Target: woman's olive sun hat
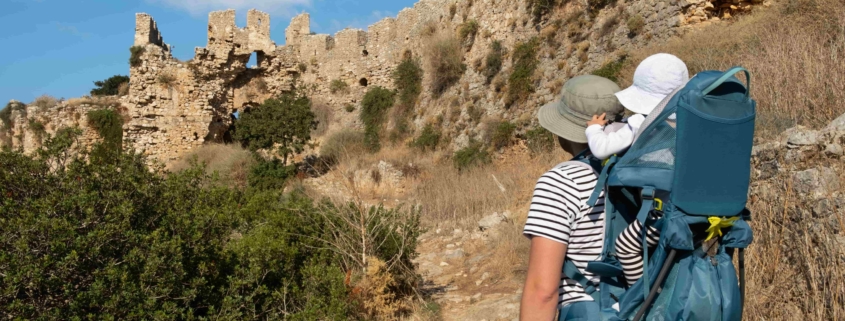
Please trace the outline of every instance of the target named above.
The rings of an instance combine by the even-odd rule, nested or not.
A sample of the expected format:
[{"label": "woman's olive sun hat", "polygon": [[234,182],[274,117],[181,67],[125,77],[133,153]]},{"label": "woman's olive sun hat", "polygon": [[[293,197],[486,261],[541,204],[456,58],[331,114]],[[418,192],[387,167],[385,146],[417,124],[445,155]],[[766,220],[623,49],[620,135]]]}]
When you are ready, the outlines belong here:
[{"label": "woman's olive sun hat", "polygon": [[587,122],[591,120],[593,115],[607,114],[607,119],[613,119],[619,114],[623,112],[623,108],[614,94],[620,91],[620,87],[612,81],[602,77],[591,75],[584,75],[572,78],[564,84],[560,99],[541,107],[538,113],[538,118],[540,125],[554,134],[572,142],[581,143],[587,143],[585,132]]}]

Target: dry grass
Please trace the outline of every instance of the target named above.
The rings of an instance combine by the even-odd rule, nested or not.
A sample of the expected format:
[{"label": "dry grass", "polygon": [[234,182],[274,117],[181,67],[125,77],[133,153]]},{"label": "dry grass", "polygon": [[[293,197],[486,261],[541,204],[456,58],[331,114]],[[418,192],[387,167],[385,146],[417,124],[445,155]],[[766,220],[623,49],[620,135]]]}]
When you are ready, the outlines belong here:
[{"label": "dry grass", "polygon": [[249,151],[236,145],[208,144],[195,149],[168,166],[169,170],[174,171],[179,171],[187,169],[192,166],[192,160],[202,164],[206,164],[206,172],[211,173],[218,172],[221,185],[233,187],[246,187],[249,170],[254,161],[253,157]]},{"label": "dry grass", "polygon": [[44,111],[48,109],[57,105],[59,101],[55,98],[49,95],[44,94],[36,98],[30,105],[34,105],[38,107],[39,111]]},{"label": "dry grass", "polygon": [[333,120],[334,113],[331,107],[324,103],[320,102],[314,102],[311,107],[311,111],[314,113],[315,119],[318,122],[316,128],[313,129],[311,134],[312,138],[317,137],[323,136],[328,130]]},{"label": "dry grass", "polygon": [[[826,218],[813,214],[808,199],[792,192],[790,172],[784,172],[766,181],[756,188],[749,206],[753,216],[754,243],[750,246],[746,257],[747,289],[748,300],[745,311],[745,317],[754,320],[842,320],[845,316],[845,270],[841,269],[845,251],[845,240],[842,235],[845,231],[845,216],[840,212],[820,214],[830,216]],[[838,160],[829,160],[814,165],[836,168]],[[840,165],[837,172],[843,173]]]},{"label": "dry grass", "polygon": [[509,159],[505,162],[495,162],[488,166],[478,167],[460,171],[448,162],[439,163],[428,169],[422,174],[419,185],[412,196],[415,202],[421,204],[424,222],[471,227],[481,218],[494,212],[502,212],[529,202],[537,177],[568,157],[562,152],[556,151],[530,160],[520,159]]},{"label": "dry grass", "polygon": [[[769,137],[797,124],[814,127],[827,123],[842,113],[842,103],[845,99],[845,34],[842,27],[845,22],[845,8],[839,0],[792,0],[768,9],[760,8],[758,12],[737,19],[732,23],[709,27],[663,45],[655,46],[634,52],[629,61],[637,62],[654,53],[663,52],[675,54],[687,63],[691,74],[710,69],[725,70],[736,65],[744,66],[752,72],[752,94],[758,103],[758,134],[763,137]],[[621,86],[629,85],[636,65],[630,63],[620,73]]]},{"label": "dry grass", "polygon": [[114,96],[94,96],[96,97],[84,96],[86,97],[68,99],[65,104],[70,108],[74,108],[78,107],[82,105],[89,105],[103,108],[108,107],[113,107],[119,105],[120,103],[118,98]]},{"label": "dry grass", "polygon": [[463,63],[463,52],[461,42],[454,34],[444,31],[439,31],[426,39],[426,45],[425,60],[427,69],[426,72],[431,79],[431,88],[432,92],[435,96],[439,96],[458,81],[464,73],[466,67]]}]

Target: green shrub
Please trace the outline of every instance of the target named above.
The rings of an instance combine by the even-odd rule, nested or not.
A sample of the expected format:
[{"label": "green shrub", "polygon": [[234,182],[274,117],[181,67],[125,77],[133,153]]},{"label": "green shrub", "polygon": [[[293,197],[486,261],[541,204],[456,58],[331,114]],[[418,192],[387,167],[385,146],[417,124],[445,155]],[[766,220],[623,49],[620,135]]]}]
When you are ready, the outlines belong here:
[{"label": "green shrub", "polygon": [[300,73],[304,73],[306,72],[308,68],[307,64],[303,63],[299,63],[298,66],[298,71],[299,69]]},{"label": "green shrub", "polygon": [[629,30],[629,31],[632,35],[636,35],[640,33],[645,25],[645,21],[643,17],[641,15],[637,14],[629,18],[627,22],[627,26]]},{"label": "green shrub", "polygon": [[266,160],[260,156],[255,156],[255,163],[250,169],[248,176],[248,186],[258,190],[281,190],[285,185],[286,181],[296,173],[296,165],[287,165],[279,159]]},{"label": "green shrub", "polygon": [[472,45],[477,34],[479,29],[479,23],[475,20],[468,20],[462,24],[459,28],[459,37],[463,43],[467,44],[468,46]]},{"label": "green shrub", "polygon": [[525,135],[526,139],[526,143],[531,153],[535,155],[543,153],[552,151],[555,147],[556,141],[556,136],[544,128],[540,127],[536,127],[536,128],[526,131]]},{"label": "green shrub", "polygon": [[130,52],[130,56],[129,61],[131,67],[139,67],[142,63],[143,62],[142,57],[146,50],[144,46],[133,46],[129,48]]},{"label": "green shrub", "polygon": [[467,112],[471,119],[473,123],[479,123],[481,119],[484,115],[486,111],[482,108],[474,105],[469,105],[467,108]]},{"label": "green shrub", "polygon": [[595,75],[607,78],[617,83],[619,74],[626,61],[625,57],[620,57],[619,59],[605,63],[602,67],[594,71],[592,74]]},{"label": "green shrub", "polygon": [[177,79],[172,74],[166,73],[161,73],[157,78],[158,83],[168,88],[173,86]]},{"label": "green shrub", "polygon": [[537,50],[539,43],[539,39],[535,37],[526,42],[521,42],[516,45],[512,59],[513,61],[513,69],[508,79],[508,88],[506,105],[509,107],[518,102],[524,101],[535,90],[534,81],[534,72],[539,62],[537,58]]},{"label": "green shrub", "polygon": [[353,112],[355,110],[355,106],[354,105],[350,103],[346,103],[344,106],[344,110],[349,113]]},{"label": "green shrub", "polygon": [[408,55],[399,64],[393,74],[394,85],[397,89],[399,98],[399,104],[403,110],[409,110],[413,108],[417,99],[422,91],[423,70],[419,61]]},{"label": "green shrub", "polygon": [[486,83],[490,84],[493,78],[501,71],[503,62],[503,56],[505,52],[500,41],[497,40],[492,42],[490,50],[487,55],[485,59],[484,71],[483,72],[486,78]]},{"label": "green shrub", "polygon": [[286,165],[289,158],[295,154],[301,153],[306,145],[311,139],[311,131],[316,129],[317,123],[314,114],[311,109],[312,104],[309,98],[298,92],[294,91],[283,94],[276,98],[267,99],[263,104],[247,113],[243,113],[236,123],[235,138],[252,151],[256,151],[260,149],[270,149],[276,147],[275,153],[282,158],[282,162]]},{"label": "green shrub", "polygon": [[98,144],[91,154],[99,159],[109,159],[113,155],[118,153],[122,150],[123,128],[123,119],[119,113],[112,109],[101,109],[97,110],[92,110],[87,113],[87,120],[88,126],[94,129],[103,140],[102,144]]},{"label": "green shrub", "polygon": [[340,79],[334,79],[330,84],[330,91],[333,95],[339,92],[348,92],[348,84],[344,81]]},{"label": "green shrub", "polygon": [[516,125],[508,121],[496,121],[488,124],[488,134],[490,141],[490,143],[495,149],[499,149],[510,145],[511,142],[516,129]]},{"label": "green shrub", "polygon": [[346,128],[331,135],[322,142],[320,150],[320,156],[332,162],[339,161],[343,159],[363,154],[366,150],[364,134],[365,133]]},{"label": "green shrub", "polygon": [[94,81],[96,88],[92,89],[89,93],[93,96],[109,96],[118,95],[120,86],[125,83],[128,83],[130,79],[128,76],[116,75],[102,81]]},{"label": "green shrub", "polygon": [[30,119],[28,122],[28,126],[30,131],[35,135],[36,139],[40,142],[43,138],[46,133],[46,128],[43,122],[35,120],[36,119]]},{"label": "green shrub", "polygon": [[386,119],[386,114],[388,110],[394,103],[394,92],[379,86],[375,86],[368,90],[362,100],[361,107],[360,118],[365,128],[365,144],[370,151],[374,152],[379,150],[381,146],[380,141],[381,130]]},{"label": "green shrub", "polygon": [[441,137],[441,133],[430,124],[427,124],[424,128],[418,137],[412,142],[412,146],[417,148],[423,151],[430,150],[435,150],[440,142]]},{"label": "green shrub", "polygon": [[438,97],[453,85],[459,81],[466,69],[466,65],[463,62],[463,53],[460,41],[453,34],[441,32],[428,39],[426,44],[427,52],[426,58],[431,74],[432,83],[431,88],[433,95]]},{"label": "green shrub", "polygon": [[491,162],[491,157],[485,146],[480,142],[471,140],[468,146],[455,152],[453,156],[453,161],[456,168],[460,170],[464,170],[476,166],[487,164]]},{"label": "green shrub", "polygon": [[0,121],[2,121],[3,125],[6,130],[10,130],[12,125],[11,120],[11,113],[14,111],[23,111],[26,117],[26,107],[24,104],[17,102],[10,102],[2,109],[0,109]]},{"label": "green shrub", "polygon": [[361,275],[369,259],[392,263],[386,269],[395,279],[393,286],[385,289],[397,302],[408,298],[420,280],[412,269],[420,227],[418,211],[376,207],[362,208],[355,204],[335,205],[327,201],[317,204],[298,193],[284,194],[277,190],[240,190],[217,187],[199,166],[177,173],[166,173],[147,167],[142,156],[121,152],[111,164],[86,161],[85,153],[68,152],[69,143],[63,139],[48,139],[42,152],[35,156],[0,151],[0,193],[2,197],[0,233],[0,262],[4,276],[0,293],[0,308],[7,317],[19,319],[78,320],[96,317],[108,319],[343,320],[363,314],[345,282],[345,270],[354,273],[352,281]]}]

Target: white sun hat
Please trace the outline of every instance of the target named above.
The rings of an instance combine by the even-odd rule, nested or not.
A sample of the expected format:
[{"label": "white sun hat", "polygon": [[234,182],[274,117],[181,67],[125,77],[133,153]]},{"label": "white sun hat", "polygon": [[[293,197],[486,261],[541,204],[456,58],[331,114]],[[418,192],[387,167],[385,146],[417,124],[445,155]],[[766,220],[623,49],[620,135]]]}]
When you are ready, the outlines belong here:
[{"label": "white sun hat", "polygon": [[660,53],[648,57],[640,63],[635,72],[632,86],[615,94],[622,105],[627,109],[635,113],[648,115],[660,102],[674,90],[686,84],[689,79],[689,72],[684,62],[674,55],[664,53]]}]

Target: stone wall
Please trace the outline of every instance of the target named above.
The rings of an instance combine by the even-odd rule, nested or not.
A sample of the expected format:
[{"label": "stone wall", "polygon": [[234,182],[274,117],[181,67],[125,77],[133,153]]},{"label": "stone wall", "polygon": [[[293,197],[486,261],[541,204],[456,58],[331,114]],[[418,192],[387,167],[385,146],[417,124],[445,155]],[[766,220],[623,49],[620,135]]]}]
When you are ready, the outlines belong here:
[{"label": "stone wall", "polygon": [[[571,2],[555,10],[547,18],[536,23],[524,0],[422,0],[410,8],[403,9],[395,18],[386,18],[364,29],[344,29],[333,35],[311,33],[308,13],[295,16],[285,31],[286,46],[277,46],[270,37],[270,15],[256,10],[248,11],[246,28],[236,26],[234,9],[209,13],[207,46],[195,49],[195,58],[185,62],[174,59],[154,20],[146,13],[137,13],[134,45],[145,47],[141,64],[130,68],[130,93],[120,100],[128,118],[124,136],[127,144],[157,160],[167,162],[204,143],[231,141],[232,113],[257,106],[266,99],[298,86],[318,102],[330,106],[335,114],[329,130],[361,126],[356,112],[347,112],[345,106],[357,106],[369,86],[393,87],[393,71],[406,53],[423,61],[425,71],[424,90],[415,108],[413,125],[417,128],[436,121],[454,148],[462,147],[472,138],[483,138],[485,124],[470,116],[470,107],[483,112],[485,119],[508,119],[522,124],[533,122],[537,107],[555,99],[564,81],[569,77],[590,72],[630,50],[677,35],[697,24],[714,21],[736,10],[746,10],[751,3],[737,0],[635,0],[621,1],[594,14],[587,13],[580,2]],[[493,42],[498,41],[510,53],[517,44],[535,37],[540,39],[538,68],[534,75],[535,89],[528,99],[507,107],[503,88],[488,82],[481,68]],[[466,70],[457,83],[436,97],[429,90],[432,72],[425,63],[432,33],[457,35],[460,25],[474,20],[480,28],[473,40],[464,43],[463,53]],[[646,25],[635,35],[627,28],[626,18],[640,15]],[[512,67],[511,60],[506,54],[500,75],[495,76],[494,83],[504,84]],[[333,80],[348,83],[348,90],[331,93],[330,84]],[[246,67],[252,54],[257,56],[257,67]]]},{"label": "stone wall", "polygon": [[[12,124],[6,133],[11,137],[11,149],[21,150],[26,154],[31,154],[42,146],[43,141],[50,136],[54,136],[59,129],[71,127],[76,127],[82,130],[82,134],[78,139],[79,144],[84,147],[89,147],[99,140],[99,136],[96,131],[87,125],[87,112],[103,108],[114,109],[125,116],[126,110],[120,107],[120,102],[117,97],[101,97],[99,98],[81,98],[59,101],[54,105],[41,107],[34,105],[28,105],[24,109],[12,111],[10,119]],[[36,123],[43,125],[43,132],[31,127]],[[0,142],[1,147],[4,142]],[[13,101],[9,103],[17,103]]]}]

